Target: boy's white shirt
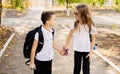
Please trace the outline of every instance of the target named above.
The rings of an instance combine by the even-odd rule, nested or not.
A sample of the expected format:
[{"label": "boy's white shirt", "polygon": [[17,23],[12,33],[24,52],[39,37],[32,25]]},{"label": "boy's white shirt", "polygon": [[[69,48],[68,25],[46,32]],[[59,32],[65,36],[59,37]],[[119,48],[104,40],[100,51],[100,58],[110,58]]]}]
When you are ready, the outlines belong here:
[{"label": "boy's white shirt", "polygon": [[[53,45],[53,37],[52,32],[53,32],[52,28],[50,32],[48,31],[42,26],[41,31],[42,29],[44,40],[44,42],[43,47],[40,52],[37,53],[35,58],[40,61],[49,61],[53,59],[54,58]],[[38,31],[35,35],[35,38],[34,39],[38,41],[39,33],[38,35]]]},{"label": "boy's white shirt", "polygon": [[[80,52],[90,52],[90,43],[89,30],[89,28],[86,24],[85,26],[83,25],[80,26],[80,31],[74,31],[73,38],[73,50]],[[97,33],[96,27],[92,27],[92,30],[90,32],[92,35],[96,35]],[[73,30],[74,29],[74,25],[72,25],[70,29]]]}]

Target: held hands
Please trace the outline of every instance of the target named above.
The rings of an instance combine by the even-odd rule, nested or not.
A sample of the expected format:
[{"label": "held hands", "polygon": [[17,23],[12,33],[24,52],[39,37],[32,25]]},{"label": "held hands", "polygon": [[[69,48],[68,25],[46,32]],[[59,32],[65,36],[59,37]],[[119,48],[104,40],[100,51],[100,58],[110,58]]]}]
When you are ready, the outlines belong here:
[{"label": "held hands", "polygon": [[68,47],[67,50],[64,46],[63,48],[64,54],[65,55],[67,56],[68,54]]},{"label": "held hands", "polygon": [[58,52],[63,56],[67,55],[66,56],[69,54],[68,53],[68,48],[67,50],[64,46],[63,49],[60,51]]},{"label": "held hands", "polygon": [[60,52],[59,50],[59,55],[60,53],[63,57],[65,52],[66,51],[61,50]]}]

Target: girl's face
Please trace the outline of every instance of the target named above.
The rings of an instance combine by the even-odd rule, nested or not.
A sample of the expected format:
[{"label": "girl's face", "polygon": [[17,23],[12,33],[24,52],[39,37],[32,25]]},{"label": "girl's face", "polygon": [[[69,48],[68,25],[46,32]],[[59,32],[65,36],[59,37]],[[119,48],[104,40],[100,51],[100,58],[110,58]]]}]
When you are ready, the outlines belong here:
[{"label": "girl's face", "polygon": [[74,15],[76,20],[79,20],[79,13],[77,9],[75,7],[74,11]]},{"label": "girl's face", "polygon": [[52,27],[54,27],[56,20],[56,15],[52,14],[54,15],[51,15],[51,19],[49,21],[48,19],[48,24]]}]

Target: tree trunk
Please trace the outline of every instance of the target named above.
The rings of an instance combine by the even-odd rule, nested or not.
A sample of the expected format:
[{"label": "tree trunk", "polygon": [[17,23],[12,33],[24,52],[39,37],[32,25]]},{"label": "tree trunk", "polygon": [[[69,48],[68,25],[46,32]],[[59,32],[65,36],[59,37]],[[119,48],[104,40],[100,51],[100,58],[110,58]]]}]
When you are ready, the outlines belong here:
[{"label": "tree trunk", "polygon": [[1,19],[2,7],[2,0],[0,0],[0,27],[1,25]]},{"label": "tree trunk", "polygon": [[66,5],[67,11],[66,12],[68,17],[70,14],[69,9],[67,8],[69,8],[68,4],[69,4],[68,0],[66,0]]},{"label": "tree trunk", "polygon": [[52,6],[54,6],[54,0],[52,0]]}]

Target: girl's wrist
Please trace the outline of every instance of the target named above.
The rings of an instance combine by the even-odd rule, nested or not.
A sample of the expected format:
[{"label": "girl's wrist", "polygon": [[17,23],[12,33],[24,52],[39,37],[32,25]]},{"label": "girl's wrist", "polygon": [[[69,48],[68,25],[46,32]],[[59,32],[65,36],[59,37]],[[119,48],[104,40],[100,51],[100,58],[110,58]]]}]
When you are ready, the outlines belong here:
[{"label": "girl's wrist", "polygon": [[68,49],[68,47],[66,46],[62,46],[66,49]]},{"label": "girl's wrist", "polygon": [[63,47],[63,50],[67,50],[69,49],[64,46]]},{"label": "girl's wrist", "polygon": [[68,54],[68,48],[65,48],[65,46],[63,46],[63,50],[65,53],[63,54],[67,56]]},{"label": "girl's wrist", "polygon": [[93,49],[91,49],[90,52],[93,53]]}]

